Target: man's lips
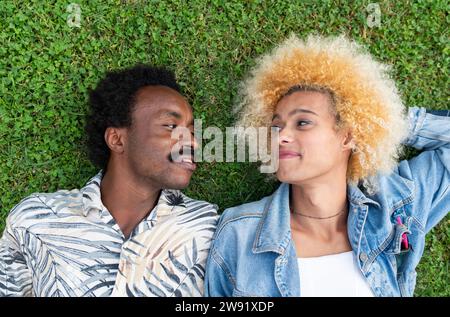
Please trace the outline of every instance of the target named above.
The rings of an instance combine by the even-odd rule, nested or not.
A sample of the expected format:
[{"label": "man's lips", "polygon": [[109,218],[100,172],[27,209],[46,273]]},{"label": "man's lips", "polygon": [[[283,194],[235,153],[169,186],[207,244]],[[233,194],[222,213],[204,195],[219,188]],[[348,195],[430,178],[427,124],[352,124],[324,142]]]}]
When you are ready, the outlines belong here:
[{"label": "man's lips", "polygon": [[191,156],[180,156],[178,162],[176,162],[174,161],[173,163],[181,165],[184,168],[193,171],[196,169],[196,165],[193,160],[193,157]]},{"label": "man's lips", "polygon": [[301,157],[301,154],[293,151],[281,150],[279,152],[279,159],[288,159]]}]

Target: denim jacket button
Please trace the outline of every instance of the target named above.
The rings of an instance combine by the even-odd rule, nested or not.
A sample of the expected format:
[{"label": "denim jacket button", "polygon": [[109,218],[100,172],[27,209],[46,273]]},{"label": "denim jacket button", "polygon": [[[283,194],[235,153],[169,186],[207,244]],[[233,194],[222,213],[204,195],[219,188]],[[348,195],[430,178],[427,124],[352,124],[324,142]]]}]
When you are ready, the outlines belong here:
[{"label": "denim jacket button", "polygon": [[363,253],[360,253],[359,257],[362,262],[363,262],[367,261],[368,257],[366,253],[362,252]]}]

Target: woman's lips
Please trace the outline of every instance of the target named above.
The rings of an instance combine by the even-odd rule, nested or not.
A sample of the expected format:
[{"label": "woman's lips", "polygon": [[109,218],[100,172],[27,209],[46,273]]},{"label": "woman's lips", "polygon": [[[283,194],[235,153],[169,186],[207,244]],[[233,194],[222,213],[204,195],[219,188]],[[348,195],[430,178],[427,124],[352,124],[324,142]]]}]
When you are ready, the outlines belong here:
[{"label": "woman's lips", "polygon": [[302,156],[298,153],[293,151],[289,151],[281,150],[283,151],[279,151],[279,159],[288,159],[301,157]]}]

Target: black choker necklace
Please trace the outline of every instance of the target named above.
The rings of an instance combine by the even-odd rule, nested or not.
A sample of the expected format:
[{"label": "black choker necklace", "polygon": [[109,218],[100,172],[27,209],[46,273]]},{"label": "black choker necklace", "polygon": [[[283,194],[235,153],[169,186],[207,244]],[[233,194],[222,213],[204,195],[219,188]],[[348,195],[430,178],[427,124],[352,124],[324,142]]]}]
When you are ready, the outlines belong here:
[{"label": "black choker necklace", "polygon": [[326,217],[319,217],[307,215],[298,212],[292,211],[291,211],[292,213],[300,216],[314,219],[329,219],[337,216],[343,213],[346,210],[342,210],[344,211],[341,211],[333,215]]}]

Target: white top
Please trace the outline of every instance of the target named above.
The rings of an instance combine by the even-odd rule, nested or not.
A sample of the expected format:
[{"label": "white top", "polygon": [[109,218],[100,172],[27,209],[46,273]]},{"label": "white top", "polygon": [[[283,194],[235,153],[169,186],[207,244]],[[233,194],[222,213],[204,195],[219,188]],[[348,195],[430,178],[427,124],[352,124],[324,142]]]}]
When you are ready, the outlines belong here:
[{"label": "white top", "polygon": [[375,297],[364,277],[359,269],[353,251],[338,254],[308,258],[298,258],[298,263],[300,275],[300,296],[309,297]]}]

